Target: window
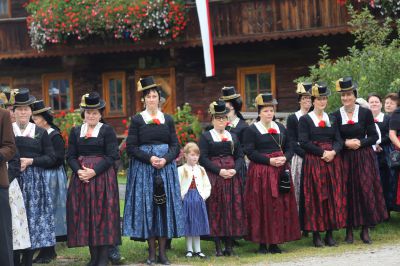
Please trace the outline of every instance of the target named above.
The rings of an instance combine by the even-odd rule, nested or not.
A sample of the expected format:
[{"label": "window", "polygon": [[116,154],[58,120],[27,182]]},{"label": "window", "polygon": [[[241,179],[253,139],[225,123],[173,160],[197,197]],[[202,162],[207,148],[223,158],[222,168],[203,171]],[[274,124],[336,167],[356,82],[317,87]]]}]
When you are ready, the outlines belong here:
[{"label": "window", "polygon": [[[139,70],[135,71],[135,77],[136,85],[141,77],[152,76],[155,78],[155,82],[160,85],[163,89],[161,96],[166,100],[162,102],[162,111],[169,114],[173,114],[176,109],[175,82],[175,68],[171,67],[172,68],[163,68],[153,69]],[[141,101],[142,93],[136,91],[136,111],[138,112],[143,110],[143,104]]]},{"label": "window", "polygon": [[268,92],[273,94],[276,99],[275,76],[275,66],[271,65],[265,65],[267,66],[248,67],[238,68],[237,73],[238,85],[238,89],[243,99],[244,104],[243,109],[248,112],[257,111],[254,102],[255,97],[259,94]]},{"label": "window", "polygon": [[111,117],[126,116],[126,87],[125,72],[109,72],[103,74],[103,95],[106,102],[105,115]]},{"label": "window", "polygon": [[10,0],[0,0],[0,18],[4,18],[12,16],[11,15],[10,13],[11,9],[11,4]]},{"label": "window", "polygon": [[42,79],[43,85],[43,92],[46,105],[51,106],[54,112],[61,111],[68,111],[73,108],[73,99],[72,78],[71,74],[61,73],[56,74],[45,74]]},{"label": "window", "polygon": [[8,77],[0,77],[0,89],[11,88],[12,88],[12,78]]}]

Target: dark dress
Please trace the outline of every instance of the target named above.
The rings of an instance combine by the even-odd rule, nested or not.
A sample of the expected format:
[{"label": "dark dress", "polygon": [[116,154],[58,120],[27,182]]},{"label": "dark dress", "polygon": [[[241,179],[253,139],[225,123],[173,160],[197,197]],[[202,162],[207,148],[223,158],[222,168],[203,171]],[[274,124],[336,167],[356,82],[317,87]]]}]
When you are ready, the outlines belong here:
[{"label": "dark dress", "polygon": [[[391,169],[394,173],[395,178],[394,179],[392,186],[393,198],[391,201],[391,210],[400,211],[400,184],[399,180],[400,176],[400,168],[398,167],[396,168],[391,168]],[[392,114],[390,118],[389,129],[391,130],[395,130],[397,135],[398,139],[400,139],[400,108],[397,108]],[[393,145],[392,146],[394,151],[394,149],[399,150],[398,148]]]},{"label": "dark dress", "polygon": [[[211,184],[211,194],[207,201],[207,206],[210,229],[210,236],[215,237],[238,237],[246,235],[245,215],[242,180],[238,173],[243,164],[243,154],[241,146],[236,135],[231,134],[231,140],[223,140],[214,141],[210,130],[203,133],[200,138],[199,142],[200,152],[200,164],[205,168]],[[220,169],[235,169],[237,174],[229,179],[225,179],[219,175]],[[225,136],[230,133],[225,130]]]},{"label": "dark dress", "polygon": [[238,118],[238,120],[237,124],[233,123],[233,124],[229,126],[225,129],[231,133],[235,134],[238,138],[240,143],[243,144],[243,140],[244,132],[248,127],[249,126],[246,122],[245,120],[241,119]]},{"label": "dark dress", "polygon": [[296,201],[298,206],[298,210],[302,208],[304,201],[302,193],[301,195],[302,189],[302,171],[303,159],[305,155],[305,151],[300,145],[299,141],[298,126],[300,117],[302,116],[301,111],[297,111],[297,112],[288,116],[287,121],[287,128],[288,136],[290,143],[290,147],[294,153],[294,154],[291,160],[291,172],[295,191]]},{"label": "dark dress", "polygon": [[[351,227],[364,226],[372,226],[378,224],[387,218],[387,213],[377,164],[377,160],[372,147],[378,139],[378,136],[371,111],[357,105],[351,120],[348,120],[343,107],[333,113],[337,120],[342,138],[344,142],[348,139],[359,139],[361,142],[361,147],[355,151],[344,147],[343,154],[344,175],[347,179],[347,201],[348,217],[347,226]],[[358,118],[358,122],[353,121],[356,117]],[[341,112],[345,118],[342,120]],[[347,122],[352,121],[352,123]]]},{"label": "dark dress", "polygon": [[[244,139],[245,152],[250,160],[248,175],[248,179],[246,183],[245,195],[247,218],[248,235],[244,238],[253,242],[265,244],[276,244],[296,240],[300,238],[300,228],[298,214],[293,185],[288,193],[280,193],[278,186],[280,174],[286,169],[290,168],[290,160],[293,154],[289,146],[288,133],[282,124],[276,123],[279,128],[279,134],[272,134],[260,131],[255,124],[251,125],[245,132]],[[276,167],[270,165],[270,158],[278,157],[281,156],[286,156],[287,162],[284,166]],[[281,142],[281,148],[277,145]]]},{"label": "dark dress", "polygon": [[[318,127],[319,121],[313,112],[300,118],[299,125],[299,139],[301,146],[306,152],[304,158],[303,185],[304,205],[302,209],[302,229],[308,231],[323,231],[339,229],[346,226],[347,217],[346,198],[347,194],[346,185],[344,178],[342,160],[340,153],[343,147],[343,141],[340,135],[337,122],[335,117],[324,114],[325,127]],[[335,151],[336,155],[332,162],[328,163],[321,159],[323,155],[324,150]]]},{"label": "dark dress", "polygon": [[18,127],[15,122],[13,125],[16,142],[20,158],[33,158],[33,164],[29,166],[17,177],[22,193],[24,200],[28,222],[31,245],[31,249],[53,246],[55,245],[55,229],[51,196],[48,186],[45,180],[44,169],[51,166],[55,161],[54,151],[49,136],[45,130],[30,123],[27,128],[31,126],[34,127],[33,137],[18,135],[16,129]]},{"label": "dark dress", "polygon": [[[242,147],[243,149],[243,139],[245,130],[249,127],[245,120],[237,118],[238,120],[237,124],[235,126],[235,120],[231,126],[226,127],[226,130],[236,135],[237,136]],[[247,172],[247,167],[246,162],[244,159],[243,162],[242,166],[239,170],[238,173],[242,178],[243,184],[243,188],[245,185],[246,178]]]},{"label": "dark dress", "polygon": [[384,196],[386,205],[388,211],[393,208],[393,203],[395,192],[395,186],[396,180],[394,171],[389,168],[388,161],[389,155],[392,148],[391,142],[389,136],[389,125],[390,117],[385,114],[381,113],[374,120],[376,124],[379,128],[381,136],[381,141],[379,144],[383,150],[380,152],[376,152],[378,162],[380,177],[381,182]]},{"label": "dark dress", "polygon": [[[163,114],[165,122],[160,124],[147,124],[140,113],[132,118],[127,141],[127,152],[131,159],[127,179],[123,228],[123,234],[137,240],[143,240],[155,237],[177,238],[183,236],[185,232],[184,216],[180,190],[179,179],[175,159],[178,155],[180,150],[176,134],[174,122],[171,116]],[[161,205],[155,204],[153,200],[154,182],[156,175],[160,175],[163,181],[163,186],[166,196],[166,203]],[[150,159],[153,155],[166,160],[165,166],[160,170],[156,170],[151,164]]]},{"label": "dark dress", "polygon": [[[114,168],[114,162],[119,159],[118,142],[115,132],[111,126],[103,124],[98,133],[97,137],[80,137],[81,126],[75,127],[71,129],[67,154],[67,161],[73,172],[68,190],[67,201],[67,229],[68,227],[67,243],[69,247],[115,245],[121,244],[120,218],[119,203],[119,194],[117,182],[116,171]],[[77,173],[83,166],[94,169],[96,176],[89,180],[89,183],[85,183],[80,180]]]}]

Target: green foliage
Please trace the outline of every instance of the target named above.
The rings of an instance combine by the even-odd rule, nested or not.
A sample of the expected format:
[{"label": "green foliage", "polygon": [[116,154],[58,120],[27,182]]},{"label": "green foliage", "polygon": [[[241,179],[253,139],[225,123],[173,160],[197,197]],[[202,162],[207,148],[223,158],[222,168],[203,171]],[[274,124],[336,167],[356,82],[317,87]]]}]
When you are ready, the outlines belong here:
[{"label": "green foliage", "polygon": [[[400,88],[400,40],[397,33],[393,38],[393,27],[400,26],[400,20],[393,24],[391,19],[386,19],[382,24],[369,13],[368,9],[364,9],[359,12],[354,11],[350,6],[349,11],[351,16],[351,20],[349,24],[353,27],[352,33],[358,46],[352,46],[348,48],[348,55],[338,58],[335,60],[329,58],[329,47],[326,45],[320,47],[320,59],[317,65],[309,67],[310,72],[309,76],[304,77],[300,77],[294,81],[297,82],[306,80],[315,81],[326,81],[333,94],[329,99],[329,111],[335,110],[341,105],[339,96],[335,91],[335,84],[338,79],[345,76],[352,76],[354,80],[358,82],[359,88],[359,97],[366,97],[370,92],[375,92],[382,96],[386,95],[389,92],[397,92]],[[392,39],[388,38],[392,35]]]},{"label": "green foliage", "polygon": [[69,136],[70,131],[73,127],[81,125],[83,122],[79,110],[74,111],[72,108],[69,112],[62,111],[54,115],[54,124],[58,126],[60,128],[60,132],[65,142],[66,147],[68,146]]},{"label": "green foliage", "polygon": [[185,103],[182,108],[178,107],[176,112],[173,116],[176,126],[178,140],[182,148],[186,143],[191,142],[197,142],[197,140],[202,131],[202,128],[197,116],[193,115],[191,106],[187,103]]}]

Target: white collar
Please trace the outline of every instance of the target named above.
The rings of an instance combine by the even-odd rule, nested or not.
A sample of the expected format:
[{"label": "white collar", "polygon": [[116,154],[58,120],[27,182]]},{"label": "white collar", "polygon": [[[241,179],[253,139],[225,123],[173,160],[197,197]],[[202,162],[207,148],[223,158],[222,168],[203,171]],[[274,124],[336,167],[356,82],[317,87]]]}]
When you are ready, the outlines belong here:
[{"label": "white collar", "polygon": [[298,121],[300,118],[300,117],[304,115],[301,110],[302,109],[298,110],[299,111],[295,112],[295,115]]},{"label": "white collar", "polygon": [[[342,125],[346,125],[350,119],[348,117],[346,112],[345,111],[344,107],[343,105],[340,109],[340,112],[342,121]],[[355,123],[358,123],[358,119],[359,107],[361,107],[357,104],[356,103],[355,108],[353,114],[353,116],[351,120]]]},{"label": "white collar", "polygon": [[[89,124],[85,123],[81,125],[80,136],[81,138],[85,138],[88,130],[88,125]],[[102,127],[103,123],[99,122],[95,127],[90,137],[98,137],[99,132],[101,127]]]},{"label": "white collar", "polygon": [[[222,140],[219,133],[214,129],[212,129],[211,128],[210,133],[212,137],[214,142],[222,142]],[[232,142],[232,136],[229,131],[226,130],[225,129],[223,134],[226,139],[227,137],[227,140]]]},{"label": "white collar", "polygon": [[377,117],[376,117],[373,119],[378,121],[376,122],[383,122],[384,118],[384,113],[380,112]]},{"label": "white collar", "polygon": [[[150,124],[152,122],[153,118],[150,113],[146,109],[140,113],[144,120],[146,124]],[[165,119],[164,114],[160,111],[158,110],[155,118],[156,118],[161,122],[159,123],[163,124],[165,123]]]},{"label": "white collar", "polygon": [[35,130],[36,126],[34,123],[28,122],[28,124],[26,128],[23,133],[21,131],[16,122],[15,121],[12,125],[14,134],[17,137],[27,137],[34,138],[35,136]]},{"label": "white collar", "polygon": [[[261,121],[259,121],[255,123],[254,124],[258,130],[261,134],[268,134],[268,129],[263,125]],[[273,121],[271,121],[271,128],[274,128],[277,132],[277,134],[280,134],[280,130],[278,125]]]},{"label": "white collar", "polygon": [[[319,123],[321,120],[319,120],[315,112],[313,111],[309,113],[308,114],[314,123],[315,126],[318,127],[319,127]],[[322,121],[323,119],[325,121],[326,125],[326,127],[331,127],[331,125],[328,114],[325,112],[323,112]]]},{"label": "white collar", "polygon": [[231,127],[233,128],[237,128],[236,127],[240,121],[240,119],[241,118],[237,117],[231,122]]},{"label": "white collar", "polygon": [[50,127],[48,130],[47,128],[47,132],[49,136],[54,130],[54,129]]}]

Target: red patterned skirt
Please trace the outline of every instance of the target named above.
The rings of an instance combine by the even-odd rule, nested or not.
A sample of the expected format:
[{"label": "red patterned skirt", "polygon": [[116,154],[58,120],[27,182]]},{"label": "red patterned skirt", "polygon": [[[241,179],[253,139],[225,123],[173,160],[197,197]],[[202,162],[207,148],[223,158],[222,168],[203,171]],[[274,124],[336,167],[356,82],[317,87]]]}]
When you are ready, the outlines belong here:
[{"label": "red patterned skirt", "polygon": [[[211,194],[207,201],[207,207],[210,229],[210,236],[217,237],[222,237],[226,236],[235,237],[246,235],[245,219],[242,180],[238,173],[232,179],[224,179],[223,177],[207,171],[208,176],[212,187]],[[213,157],[209,159],[218,167],[225,169],[235,169],[235,164],[233,156],[227,156],[225,157]]]},{"label": "red patterned skirt", "polygon": [[347,226],[355,227],[360,226],[372,226],[380,223],[388,217],[380,179],[376,157],[371,146],[355,150],[349,150],[347,149],[343,151],[343,156],[344,174],[348,177],[347,184],[347,194],[348,216]]},{"label": "red patterned skirt", "polygon": [[[346,227],[347,215],[346,183],[344,179],[342,160],[340,154],[336,155],[333,161],[328,163],[323,160],[320,157],[306,152],[303,169],[303,192],[304,196],[303,223],[303,230],[310,231],[322,231],[339,229]],[[325,142],[312,142],[324,150],[332,150],[332,144]]]},{"label": "red patterned skirt", "polygon": [[[277,244],[285,242],[297,240],[301,237],[298,213],[293,184],[291,184],[291,188],[289,193],[280,193],[278,188],[279,176],[286,166],[276,167],[250,162],[246,184],[245,197],[247,216],[247,221],[248,233],[246,239],[256,243],[271,244]],[[265,155],[270,158],[282,156],[280,151]]]},{"label": "red patterned skirt", "polygon": [[[73,174],[68,190],[67,203],[67,241],[68,247],[89,246],[116,245],[121,244],[120,215],[119,206],[119,195],[116,175],[113,167],[111,167],[103,173],[91,179],[89,183],[83,183],[76,174]],[[87,167],[92,168],[104,158],[97,156],[86,156],[79,158],[81,164]]]}]

